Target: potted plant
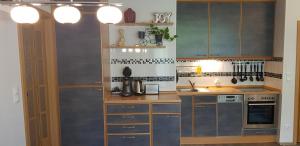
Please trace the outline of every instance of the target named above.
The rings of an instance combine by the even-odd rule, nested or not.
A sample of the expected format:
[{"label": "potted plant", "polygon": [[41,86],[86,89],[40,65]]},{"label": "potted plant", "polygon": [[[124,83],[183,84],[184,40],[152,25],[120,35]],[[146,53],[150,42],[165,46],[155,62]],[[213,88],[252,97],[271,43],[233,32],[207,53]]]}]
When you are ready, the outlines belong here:
[{"label": "potted plant", "polygon": [[170,35],[169,29],[168,27],[164,28],[158,28],[158,27],[153,25],[152,23],[150,26],[150,33],[154,35],[155,36],[155,40],[157,45],[160,46],[163,44],[162,41],[164,39],[169,41],[173,41],[174,39],[178,37],[178,35]]}]

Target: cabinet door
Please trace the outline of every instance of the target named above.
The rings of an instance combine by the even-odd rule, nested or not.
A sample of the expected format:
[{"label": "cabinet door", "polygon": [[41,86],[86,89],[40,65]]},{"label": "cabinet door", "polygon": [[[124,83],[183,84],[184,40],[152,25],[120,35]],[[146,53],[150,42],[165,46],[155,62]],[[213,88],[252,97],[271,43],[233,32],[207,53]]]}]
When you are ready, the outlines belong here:
[{"label": "cabinet door", "polygon": [[243,6],[243,26],[242,31],[243,29],[242,38],[242,55],[249,56],[272,56],[273,54],[273,50],[274,28],[274,22],[275,4],[273,3],[268,2],[262,3],[263,2],[255,3],[251,3],[253,2],[249,3],[244,3]]},{"label": "cabinet door", "polygon": [[66,24],[56,24],[56,36],[58,64],[58,72],[60,85],[73,84],[93,84],[101,82],[101,64],[100,33],[100,26],[98,21],[94,13],[85,14],[83,13],[81,19],[78,23],[70,25]]},{"label": "cabinet door", "polygon": [[217,127],[216,118],[216,104],[203,104],[199,105],[196,105],[195,108],[195,136],[216,136],[217,130],[216,125]]},{"label": "cabinet door", "polygon": [[177,5],[177,34],[180,36],[176,39],[177,45],[177,58],[196,58],[207,57],[208,53],[208,4],[206,3],[187,3],[179,2]]},{"label": "cabinet door", "polygon": [[241,11],[241,7],[240,3],[221,3],[217,2],[219,3],[212,3],[211,6],[211,43],[210,56],[220,56],[224,57],[229,56],[239,56],[240,54],[240,28],[241,16],[240,18]]},{"label": "cabinet door", "polygon": [[242,103],[218,103],[218,136],[241,136],[242,131],[242,127],[243,115],[242,117],[243,112]]},{"label": "cabinet door", "polygon": [[62,89],[60,94],[61,100],[60,99],[61,109],[61,138],[63,146],[103,146],[104,144],[103,133],[104,135],[103,124],[103,116],[102,95],[101,91],[94,89]]},{"label": "cabinet door", "polygon": [[192,96],[183,96],[181,97],[180,97],[182,102],[181,103],[181,136],[184,137],[191,137],[192,135],[193,124],[192,119],[193,110],[192,103]]},{"label": "cabinet door", "polygon": [[180,115],[153,115],[153,145],[156,146],[180,146]]}]

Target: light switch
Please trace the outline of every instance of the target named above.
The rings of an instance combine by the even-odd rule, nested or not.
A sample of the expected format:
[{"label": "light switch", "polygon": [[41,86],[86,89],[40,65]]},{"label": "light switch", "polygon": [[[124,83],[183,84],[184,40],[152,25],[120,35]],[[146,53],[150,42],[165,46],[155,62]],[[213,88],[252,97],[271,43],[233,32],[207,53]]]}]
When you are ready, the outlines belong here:
[{"label": "light switch", "polygon": [[19,88],[14,88],[12,89],[13,95],[13,102],[15,103],[19,103],[20,101],[20,99]]}]

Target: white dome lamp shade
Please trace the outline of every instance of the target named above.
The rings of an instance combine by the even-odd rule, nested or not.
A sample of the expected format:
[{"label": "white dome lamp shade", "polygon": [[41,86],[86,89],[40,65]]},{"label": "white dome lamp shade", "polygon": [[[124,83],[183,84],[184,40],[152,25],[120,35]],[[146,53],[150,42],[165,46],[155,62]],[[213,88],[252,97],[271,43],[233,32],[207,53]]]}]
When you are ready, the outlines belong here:
[{"label": "white dome lamp shade", "polygon": [[22,6],[17,6],[11,9],[13,10],[10,11],[10,15],[13,21],[17,22],[15,23],[28,24],[33,24],[37,22],[38,22],[39,18],[40,18],[39,13],[35,8],[24,5],[20,5]]},{"label": "white dome lamp shade", "polygon": [[72,6],[66,5],[67,6],[62,6],[55,9],[53,14],[55,19],[57,22],[65,24],[65,23],[69,23],[73,24],[78,22],[81,18],[81,14],[79,10],[76,8]]},{"label": "white dome lamp shade", "polygon": [[118,8],[114,6],[102,6],[104,7],[100,7],[97,12],[97,17],[100,22],[106,24],[115,24],[119,23],[122,19],[123,15],[121,10]]}]

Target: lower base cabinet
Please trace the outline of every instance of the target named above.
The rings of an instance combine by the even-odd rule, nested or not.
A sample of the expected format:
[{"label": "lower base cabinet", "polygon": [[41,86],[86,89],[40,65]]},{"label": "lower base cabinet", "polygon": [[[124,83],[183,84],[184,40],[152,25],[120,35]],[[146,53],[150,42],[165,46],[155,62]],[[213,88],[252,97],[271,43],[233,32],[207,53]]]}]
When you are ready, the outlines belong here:
[{"label": "lower base cabinet", "polygon": [[204,104],[200,105],[196,105],[195,108],[195,136],[217,136],[216,117],[216,112],[217,114],[216,108],[216,104]]},{"label": "lower base cabinet", "polygon": [[161,114],[163,115],[153,115],[153,122],[152,120],[153,128],[153,146],[180,146],[180,115],[167,115]]},{"label": "lower base cabinet", "polygon": [[109,135],[108,138],[108,146],[150,146],[150,136],[148,135]]}]

